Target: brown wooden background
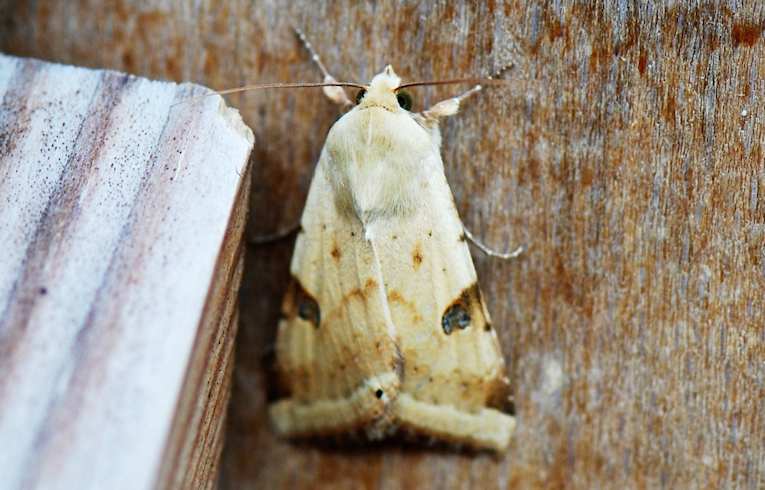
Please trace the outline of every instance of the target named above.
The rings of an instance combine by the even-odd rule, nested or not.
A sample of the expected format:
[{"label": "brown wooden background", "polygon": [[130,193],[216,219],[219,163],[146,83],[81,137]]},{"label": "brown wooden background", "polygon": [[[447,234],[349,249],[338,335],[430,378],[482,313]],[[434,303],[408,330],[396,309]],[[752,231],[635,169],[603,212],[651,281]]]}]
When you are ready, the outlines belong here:
[{"label": "brown wooden background", "polygon": [[[288,26],[301,25],[338,78],[366,81],[388,61],[407,79],[486,75],[509,61],[514,41],[522,53],[512,87],[487,90],[444,125],[444,157],[449,178],[465,223],[490,244],[527,244],[530,251],[508,264],[474,253],[482,285],[509,361],[518,415],[518,430],[508,454],[498,458],[392,445],[340,450],[278,442],[267,428],[264,410],[267,380],[263,360],[272,344],[279,302],[285,286],[292,240],[250,249],[245,274],[234,389],[221,477],[222,488],[559,488],[765,488],[765,81],[765,7],[756,0],[736,2],[561,2],[427,2],[129,1],[0,1],[0,48],[6,52],[227,88],[248,82],[314,80],[320,78]],[[290,225],[298,219],[323,138],[338,113],[317,91],[258,92],[231,98],[255,133],[251,232],[261,235]],[[419,89],[420,101],[433,101],[456,88]]]}]

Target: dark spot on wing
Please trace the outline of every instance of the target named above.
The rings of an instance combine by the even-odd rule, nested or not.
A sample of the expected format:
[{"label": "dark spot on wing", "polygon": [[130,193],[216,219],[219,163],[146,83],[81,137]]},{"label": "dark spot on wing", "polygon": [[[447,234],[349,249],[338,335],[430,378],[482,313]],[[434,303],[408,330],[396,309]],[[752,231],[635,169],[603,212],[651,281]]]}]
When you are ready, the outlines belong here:
[{"label": "dark spot on wing", "polygon": [[318,328],[321,320],[321,315],[318,303],[312,295],[306,291],[298,279],[293,276],[292,280],[285,296],[282,307],[282,314],[285,319],[293,320],[296,316],[311,323]]},{"label": "dark spot on wing", "polygon": [[468,312],[462,304],[458,303],[454,303],[446,310],[442,317],[442,328],[447,335],[451,334],[453,330],[457,328],[464,329],[470,325],[471,318]]},{"label": "dark spot on wing", "polygon": [[[483,311],[481,296],[478,285],[475,283],[462,291],[458,297],[446,308],[443,314],[441,323],[444,331],[447,335],[451,334],[455,329],[465,329],[469,327],[471,323],[485,321],[486,316]],[[484,330],[490,329],[487,321]]]},{"label": "dark spot on wing", "polygon": [[303,319],[312,323],[318,328],[320,321],[320,312],[318,304],[313,298],[306,297],[299,303],[298,312],[299,316]]},{"label": "dark spot on wing", "polygon": [[376,398],[380,399],[383,397],[384,393],[382,389],[377,389],[375,393]]}]

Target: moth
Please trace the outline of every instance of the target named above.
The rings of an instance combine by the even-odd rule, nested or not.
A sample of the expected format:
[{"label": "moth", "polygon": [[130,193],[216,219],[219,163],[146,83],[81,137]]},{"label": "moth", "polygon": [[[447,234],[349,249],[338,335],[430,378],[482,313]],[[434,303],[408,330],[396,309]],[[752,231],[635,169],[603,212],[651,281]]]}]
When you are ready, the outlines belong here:
[{"label": "moth", "polygon": [[[404,89],[411,86],[455,81],[403,83],[389,64],[366,85],[335,82],[302,34],[298,33],[326,77],[323,83],[290,86],[322,86],[329,99],[351,107],[330,129],[311,183],[290,265],[291,281],[283,302],[276,343],[276,368],[282,395],[269,406],[269,415],[277,433],[290,438],[359,434],[376,441],[399,432],[477,449],[506,450],[516,423],[509,413],[509,387],[504,359],[481,294],[467,242],[469,236],[458,215],[440,154],[439,119],[457,113],[462,100],[481,89],[479,85],[459,96],[439,102],[421,113],[411,112],[411,98]],[[343,87],[360,88],[354,104],[347,96]]]}]

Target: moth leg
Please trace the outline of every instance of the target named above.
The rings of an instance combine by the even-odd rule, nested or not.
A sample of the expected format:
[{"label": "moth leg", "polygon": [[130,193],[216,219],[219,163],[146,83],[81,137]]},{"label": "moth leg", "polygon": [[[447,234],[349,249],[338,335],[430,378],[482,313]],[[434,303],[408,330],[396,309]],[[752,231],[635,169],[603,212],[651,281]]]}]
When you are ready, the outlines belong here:
[{"label": "moth leg", "polygon": [[479,85],[475,85],[470,89],[455,97],[443,100],[423,111],[419,114],[428,122],[437,122],[440,118],[450,116],[458,113],[461,102],[471,96],[481,91],[483,86]]},{"label": "moth leg", "polygon": [[[450,116],[458,113],[461,102],[471,96],[481,91],[482,87],[479,83],[468,90],[457,96],[441,101],[419,114],[426,122],[431,123],[437,122],[440,118]],[[491,80],[498,77],[508,70],[514,68],[515,64],[511,61],[487,78]]]},{"label": "moth leg", "polygon": [[480,241],[463,225],[463,229],[466,237],[478,248],[483,252],[491,257],[499,258],[504,260],[515,259],[524,252],[524,246],[520,246],[510,252],[500,252],[492,249]]},{"label": "moth leg", "polygon": [[[338,81],[327,70],[320,57],[311,44],[303,32],[298,27],[293,26],[294,31],[311,56],[312,61],[314,61],[324,76],[324,83],[333,83]],[[341,106],[343,108],[354,104],[347,95],[343,87],[334,86],[323,87],[323,94],[333,102]]]}]

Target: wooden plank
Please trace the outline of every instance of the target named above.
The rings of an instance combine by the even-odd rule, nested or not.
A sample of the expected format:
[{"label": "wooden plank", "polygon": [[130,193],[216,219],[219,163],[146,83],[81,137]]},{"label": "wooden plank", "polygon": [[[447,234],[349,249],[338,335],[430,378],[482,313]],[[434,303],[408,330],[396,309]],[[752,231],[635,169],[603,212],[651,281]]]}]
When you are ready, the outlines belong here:
[{"label": "wooden plank", "polygon": [[[443,157],[460,212],[469,227],[491,245],[526,244],[530,250],[519,260],[505,264],[475,253],[481,283],[510,366],[519,421],[512,448],[504,458],[391,446],[334,450],[286,444],[271,435],[264,413],[268,376],[262,358],[272,344],[292,246],[288,242],[248,250],[235,377],[222,480],[225,488],[762,488],[765,484],[765,245],[763,92],[765,76],[764,8],[762,2],[625,2],[621,1],[365,2],[143,2],[116,0],[110,10],[91,0],[69,4],[40,0],[8,8],[0,43],[5,50],[176,79],[194,79],[219,89],[249,82],[316,80],[320,77],[289,30],[292,23],[302,26],[336,77],[365,80],[388,62],[407,78],[425,79],[487,74],[509,61],[513,39],[523,51],[511,88],[487,90],[444,125]],[[337,112],[315,92],[257,92],[232,98],[259,138],[253,181],[253,231],[258,234],[285,228],[297,221],[321,144]],[[456,88],[412,90],[420,105],[455,92]]]},{"label": "wooden plank", "polygon": [[181,487],[180,482],[193,480],[198,488],[214,484],[222,440],[220,430],[228,397],[236,322],[236,296],[243,266],[243,234],[249,184],[248,159],[254,138],[235,110],[227,108],[218,95],[180,102],[210,92],[201,86],[152,81],[116,72],[90,70],[0,55],[0,251],[0,447],[0,478],[3,488],[124,488]]}]

